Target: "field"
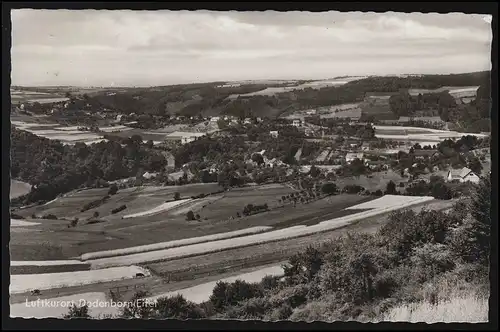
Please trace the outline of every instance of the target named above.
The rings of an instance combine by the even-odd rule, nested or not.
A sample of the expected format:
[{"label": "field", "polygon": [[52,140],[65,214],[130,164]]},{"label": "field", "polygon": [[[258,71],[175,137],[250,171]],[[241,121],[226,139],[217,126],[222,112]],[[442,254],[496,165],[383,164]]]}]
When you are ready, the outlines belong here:
[{"label": "field", "polygon": [[237,94],[231,95],[226,98],[231,99],[235,99],[239,97],[249,97],[253,96],[262,95],[271,96],[279,93],[290,92],[294,90],[302,90],[308,88],[316,89],[320,89],[325,87],[329,87],[342,85],[347,83],[352,80],[360,78],[347,78],[345,79],[322,80],[309,82],[303,84],[291,86],[281,87],[269,87],[265,89],[255,92],[243,94]]},{"label": "field", "polygon": [[111,307],[105,307],[93,306],[92,303],[96,301],[103,303],[107,301],[106,294],[101,292],[96,292],[94,293],[85,293],[59,297],[49,299],[51,305],[40,305],[40,302],[34,301],[10,304],[10,317],[35,318],[61,318],[68,313],[69,307],[73,304],[78,305],[89,304],[89,314],[93,317],[97,317],[100,315],[114,315],[119,313],[117,306]]},{"label": "field", "polygon": [[413,143],[418,143],[422,145],[436,144],[446,139],[454,139],[469,135],[475,136],[479,138],[487,137],[488,135],[472,133],[464,133],[453,131],[429,129],[427,128],[412,127],[398,126],[374,126],[375,130],[375,137],[382,139],[405,141],[409,141]]},{"label": "field", "polygon": [[441,92],[448,91],[450,95],[454,96],[476,96],[478,87],[480,86],[459,87],[443,86],[443,87],[436,89],[409,89],[408,92],[411,96],[416,96],[419,94],[433,93],[437,93]]},{"label": "field", "polygon": [[149,271],[136,266],[128,266],[124,267],[120,267],[105,269],[82,271],[78,271],[55,273],[31,274],[15,274],[11,275],[9,293],[24,293],[34,289],[43,290],[54,288],[58,288],[89,284],[110,281],[126,279],[135,277],[136,273],[141,273],[145,275],[149,275]]},{"label": "field", "polygon": [[10,94],[12,103],[33,103],[37,102],[41,104],[46,103],[51,103],[65,101],[69,100],[69,98],[63,97],[61,94],[53,92],[52,93],[42,92],[38,92],[22,90],[11,89]]},{"label": "field", "polygon": [[281,276],[283,273],[283,268],[279,265],[277,266],[272,266],[250,272],[227,278],[221,279],[217,281],[210,282],[187,288],[182,289],[175,291],[156,295],[147,299],[153,301],[154,301],[162,297],[170,297],[179,294],[188,300],[196,303],[200,303],[208,300],[211,294],[218,281],[231,283],[237,280],[245,281],[251,283],[259,282],[266,276]]},{"label": "field", "polygon": [[31,188],[31,185],[25,182],[14,180],[11,179],[10,184],[10,196],[9,194],[10,199],[16,198],[17,197],[22,196],[30,192]]},{"label": "field", "polygon": [[[329,219],[343,216],[357,212],[342,210],[351,205],[371,199],[372,197],[353,195],[340,195],[330,197],[304,205],[279,205],[278,200],[283,195],[289,194],[293,190],[284,186],[255,186],[227,192],[192,201],[175,209],[148,216],[121,219],[126,215],[144,211],[162,204],[167,200],[171,201],[175,192],[179,192],[182,198],[219,191],[220,187],[216,184],[199,184],[176,187],[142,187],[122,189],[102,205],[84,212],[79,211],[86,204],[101,198],[107,194],[107,188],[83,190],[66,195],[44,205],[17,210],[14,212],[28,219],[23,222],[34,222],[39,223],[28,227],[11,227],[11,239],[10,244],[11,260],[48,260],[69,259],[86,253],[107,250],[113,250],[237,231],[258,227],[271,226],[278,229],[292,226],[317,223]],[[273,210],[236,219],[236,214],[241,213],[245,205],[250,204],[267,204]],[[189,209],[201,216],[201,220],[186,221],[185,212]],[[86,224],[95,211],[99,212],[100,223]],[[40,217],[53,213],[59,220],[43,219],[30,219],[33,214]],[[111,210],[124,203],[128,208],[118,214],[111,214]],[[77,227],[68,227],[72,218],[80,218]]]},{"label": "field", "polygon": [[253,245],[303,236],[320,232],[325,232],[336,228],[343,227],[355,221],[365,218],[371,217],[413,205],[422,203],[433,200],[433,197],[394,196],[398,198],[393,200],[387,197],[387,202],[384,206],[361,212],[320,222],[311,226],[301,225],[288,227],[255,235],[250,235],[237,238],[220,240],[174,248],[143,253],[92,260],[89,261],[93,268],[101,268],[115,266],[119,266],[175,259],[197,255]]}]

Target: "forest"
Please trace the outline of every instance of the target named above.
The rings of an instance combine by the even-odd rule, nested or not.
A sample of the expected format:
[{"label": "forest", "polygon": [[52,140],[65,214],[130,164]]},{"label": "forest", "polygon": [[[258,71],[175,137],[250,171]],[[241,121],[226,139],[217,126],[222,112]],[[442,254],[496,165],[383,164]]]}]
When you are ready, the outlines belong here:
[{"label": "forest", "polygon": [[77,142],[74,146],[62,144],[58,141],[51,140],[11,127],[11,177],[20,179],[33,185],[31,192],[24,198],[26,203],[51,200],[59,194],[83,187],[97,187],[106,185],[106,181],[110,181],[128,177],[132,177],[147,171],[153,172],[162,170],[168,164],[163,155],[158,151],[145,144],[139,136],[133,136],[124,147],[119,143],[110,141],[89,145]]}]

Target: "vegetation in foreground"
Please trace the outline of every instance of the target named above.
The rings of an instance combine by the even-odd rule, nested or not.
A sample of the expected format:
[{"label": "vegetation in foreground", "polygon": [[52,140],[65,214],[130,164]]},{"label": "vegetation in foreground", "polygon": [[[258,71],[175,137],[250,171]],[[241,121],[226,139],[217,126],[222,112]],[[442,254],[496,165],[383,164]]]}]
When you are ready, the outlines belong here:
[{"label": "vegetation in foreground", "polygon": [[[214,289],[209,301],[199,304],[192,303],[181,296],[159,299],[155,307],[129,305],[121,313],[122,318],[164,318],[185,319],[189,318],[283,320],[306,321],[320,320],[325,321],[350,320],[366,321],[397,320],[404,316],[412,321],[455,320],[457,314],[470,321],[484,320],[487,314],[486,300],[489,290],[488,278],[491,217],[491,179],[486,177],[472,194],[470,202],[460,201],[450,212],[430,211],[414,212],[410,210],[395,212],[377,234],[348,234],[318,248],[310,247],[306,250],[293,256],[285,266],[284,278],[266,277],[259,283],[249,283],[239,280],[232,283],[219,282]],[[81,310],[73,307],[67,317],[82,317]],[[142,292],[135,295],[132,303],[138,303],[149,294]],[[474,297],[473,307],[463,307],[463,300]]]}]

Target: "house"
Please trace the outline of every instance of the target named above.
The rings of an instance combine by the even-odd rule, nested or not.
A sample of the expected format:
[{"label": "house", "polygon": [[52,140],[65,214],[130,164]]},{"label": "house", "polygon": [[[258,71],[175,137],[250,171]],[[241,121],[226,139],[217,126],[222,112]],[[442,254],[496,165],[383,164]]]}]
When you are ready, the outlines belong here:
[{"label": "house", "polygon": [[252,123],[250,118],[245,118],[244,120],[244,124],[251,124]]},{"label": "house", "polygon": [[362,153],[347,153],[345,159],[347,163],[350,163],[356,159],[358,159],[362,161],[364,160],[364,154]]},{"label": "house", "polygon": [[413,151],[414,158],[418,160],[423,160],[427,158],[432,159],[433,159],[439,156],[439,152],[436,150],[423,150],[419,149]]},{"label": "house", "polygon": [[186,144],[192,142],[196,140],[196,136],[184,136],[186,137],[181,137],[181,144]]},{"label": "house", "polygon": [[292,121],[292,125],[296,127],[298,127],[302,126],[303,122],[301,119],[295,119]]},{"label": "house", "polygon": [[363,142],[361,146],[361,150],[364,151],[369,151],[370,149],[370,144],[367,142]]},{"label": "house", "polygon": [[180,141],[181,144],[185,144],[193,141],[197,138],[205,135],[205,133],[193,132],[175,132],[168,134],[164,139],[169,140]]},{"label": "house", "polygon": [[308,136],[313,136],[314,134],[314,130],[310,129],[311,128],[306,128],[305,131],[305,135]]},{"label": "house", "polygon": [[271,137],[276,138],[278,137],[278,131],[270,131],[269,133]]},{"label": "house", "polygon": [[218,122],[220,119],[220,117],[211,117],[210,120],[212,122]]},{"label": "house", "polygon": [[259,123],[263,121],[261,117],[257,117],[256,121],[257,119],[257,123],[258,121]]},{"label": "house", "polygon": [[447,181],[450,182],[456,180],[460,182],[468,182],[479,183],[480,179],[478,175],[473,172],[473,171],[466,167],[465,167],[461,170],[449,170],[447,176]]},{"label": "house", "polygon": [[141,176],[146,179],[150,179],[155,177],[159,174],[158,173],[154,173],[146,172]]},{"label": "house", "polygon": [[238,120],[234,118],[230,120],[230,123],[233,124],[238,124]]},{"label": "house", "polygon": [[316,110],[314,109],[312,110],[310,110],[305,113],[308,115],[315,115],[316,114]]}]

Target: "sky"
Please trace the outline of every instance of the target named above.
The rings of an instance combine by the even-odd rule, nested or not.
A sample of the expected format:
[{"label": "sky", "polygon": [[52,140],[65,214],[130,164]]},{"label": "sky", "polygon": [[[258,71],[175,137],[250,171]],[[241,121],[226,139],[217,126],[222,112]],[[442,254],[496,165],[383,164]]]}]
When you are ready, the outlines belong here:
[{"label": "sky", "polygon": [[491,69],[491,15],[452,13],[446,14],[333,12],[277,12],[273,11],[251,12],[182,11],[82,10],[46,10],[20,9],[12,11],[12,69],[11,76],[13,85],[37,86],[58,85],[91,86],[150,86],[202,82],[270,79],[322,79],[348,75],[433,74],[464,73]]}]

